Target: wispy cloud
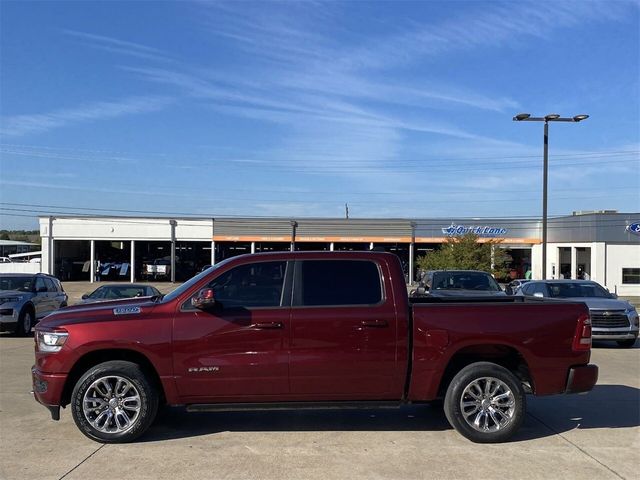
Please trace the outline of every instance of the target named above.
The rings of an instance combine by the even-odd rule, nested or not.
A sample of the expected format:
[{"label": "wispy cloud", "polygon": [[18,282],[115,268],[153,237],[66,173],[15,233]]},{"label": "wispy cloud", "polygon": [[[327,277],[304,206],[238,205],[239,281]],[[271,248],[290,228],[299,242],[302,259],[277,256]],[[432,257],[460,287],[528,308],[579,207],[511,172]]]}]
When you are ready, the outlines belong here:
[{"label": "wispy cloud", "polygon": [[161,110],[173,102],[172,98],[164,96],[136,96],[114,101],[103,101],[87,103],[77,107],[57,110],[52,112],[9,116],[0,117],[0,134],[9,137],[16,137],[28,134],[43,132],[69,125],[119,117],[127,115],[147,113]]},{"label": "wispy cloud", "polygon": [[99,49],[113,53],[131,56],[150,60],[166,62],[173,62],[173,59],[169,57],[166,53],[159,49],[138,43],[115,38],[101,35],[73,30],[68,30],[64,29],[63,33],[80,41],[85,45],[94,48]]},{"label": "wispy cloud", "polygon": [[[562,2],[543,2],[535,1],[478,3],[470,9],[452,3],[447,5],[451,14],[447,20],[429,21],[406,19],[394,25],[390,33],[375,38],[362,40],[357,33],[344,26],[336,15],[332,15],[335,5],[324,3],[300,6],[289,3],[271,7],[267,15],[260,4],[256,7],[249,4],[207,3],[203,20],[212,33],[235,41],[239,47],[264,59],[287,63],[294,60],[307,66],[330,67],[332,71],[341,70],[378,69],[388,70],[399,65],[413,64],[428,56],[436,56],[455,51],[476,49],[480,47],[511,47],[531,38],[547,39],[553,31],[573,27],[585,22],[624,21],[628,18],[629,9],[637,7],[631,2],[622,2],[566,0]],[[330,35],[321,33],[327,16],[331,16],[332,33],[338,31],[350,39],[353,46],[346,48]]]},{"label": "wispy cloud", "polygon": [[[440,120],[435,120],[435,115],[421,115],[419,120],[407,114],[402,117],[385,113],[361,104],[356,97],[368,97],[361,92],[367,87],[356,93],[355,84],[352,99],[344,90],[338,93],[326,89],[322,91],[317,87],[298,84],[298,88],[292,91],[290,82],[266,79],[260,87],[244,86],[238,88],[189,73],[157,68],[133,67],[123,67],[128,71],[136,74],[147,80],[179,88],[182,94],[211,100],[211,108],[221,112],[271,122],[299,125],[311,120],[363,126],[367,125],[375,129],[383,127],[471,139],[483,139],[484,137],[468,132]],[[414,91],[400,87],[379,86],[369,88],[370,96],[378,95],[391,104],[412,104],[413,109],[420,108],[419,98],[432,97],[444,101],[475,105],[482,108],[495,109],[498,102],[491,102],[487,99],[475,100],[456,98],[442,94]],[[372,92],[373,88],[379,89],[377,95]]]}]

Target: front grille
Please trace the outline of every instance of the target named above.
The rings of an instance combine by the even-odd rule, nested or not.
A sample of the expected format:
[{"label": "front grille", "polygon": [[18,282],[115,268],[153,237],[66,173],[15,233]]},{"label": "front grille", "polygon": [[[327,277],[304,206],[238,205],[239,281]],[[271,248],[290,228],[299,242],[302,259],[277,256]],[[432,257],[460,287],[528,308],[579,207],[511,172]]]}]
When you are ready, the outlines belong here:
[{"label": "front grille", "polygon": [[629,319],[623,310],[611,311],[592,311],[590,313],[591,317],[592,327],[597,328],[622,328],[630,326]]}]

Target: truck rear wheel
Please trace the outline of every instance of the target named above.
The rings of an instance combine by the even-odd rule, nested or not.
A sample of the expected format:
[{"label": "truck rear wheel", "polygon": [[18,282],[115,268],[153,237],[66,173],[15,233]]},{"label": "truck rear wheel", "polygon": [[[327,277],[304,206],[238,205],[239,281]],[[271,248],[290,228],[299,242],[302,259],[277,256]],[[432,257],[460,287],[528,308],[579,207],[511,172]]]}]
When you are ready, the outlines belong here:
[{"label": "truck rear wheel", "polygon": [[525,394],[521,384],[517,377],[504,367],[488,362],[478,362],[466,366],[452,380],[447,389],[444,405],[445,414],[450,424],[463,436],[476,443],[496,443],[508,440],[519,428],[524,418],[526,406]]},{"label": "truck rear wheel", "polygon": [[88,438],[104,443],[124,443],[132,441],[144,433],[154,420],[158,406],[158,393],[139,365],[124,361],[109,361],[92,367],[81,377],[74,387],[71,399],[72,415],[77,426]]}]

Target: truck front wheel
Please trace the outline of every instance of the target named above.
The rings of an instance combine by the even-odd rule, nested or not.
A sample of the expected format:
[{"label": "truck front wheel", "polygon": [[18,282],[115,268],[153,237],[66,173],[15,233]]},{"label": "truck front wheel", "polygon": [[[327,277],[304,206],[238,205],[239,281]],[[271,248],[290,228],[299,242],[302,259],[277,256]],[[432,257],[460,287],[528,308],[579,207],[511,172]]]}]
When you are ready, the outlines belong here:
[{"label": "truck front wheel", "polygon": [[488,362],[477,362],[464,367],[453,379],[447,389],[444,405],[445,414],[450,424],[463,436],[476,443],[496,443],[508,440],[519,428],[524,418],[526,406],[525,394],[521,384],[517,377],[504,367]]},{"label": "truck front wheel", "polygon": [[81,377],[74,387],[71,399],[72,415],[77,426],[88,438],[104,443],[121,443],[130,442],[144,433],[154,420],[158,405],[158,393],[139,365],[125,361],[110,361],[93,366]]}]

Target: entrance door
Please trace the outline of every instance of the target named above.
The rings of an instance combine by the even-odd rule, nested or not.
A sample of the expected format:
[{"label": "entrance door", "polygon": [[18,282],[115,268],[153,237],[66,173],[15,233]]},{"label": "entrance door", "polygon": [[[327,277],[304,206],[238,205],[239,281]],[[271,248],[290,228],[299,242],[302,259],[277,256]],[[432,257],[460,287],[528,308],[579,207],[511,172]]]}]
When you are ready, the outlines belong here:
[{"label": "entrance door", "polygon": [[190,299],[182,305],[176,313],[174,324],[174,368],[178,390],[186,404],[211,401],[244,401],[275,400],[288,393],[288,346],[290,302],[284,292],[287,265],[286,261],[263,261],[236,266],[223,272],[208,284],[207,288],[213,288],[217,306],[207,311],[192,308]]}]

